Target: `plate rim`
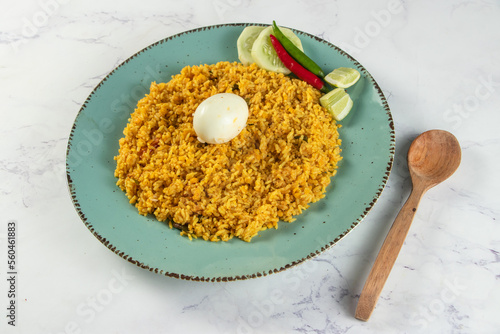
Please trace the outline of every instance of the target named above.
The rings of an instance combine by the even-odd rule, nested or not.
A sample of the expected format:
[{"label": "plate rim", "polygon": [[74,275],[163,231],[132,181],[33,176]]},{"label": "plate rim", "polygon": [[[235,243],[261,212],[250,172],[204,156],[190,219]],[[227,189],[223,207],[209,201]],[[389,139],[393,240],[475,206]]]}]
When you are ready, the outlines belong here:
[{"label": "plate rim", "polygon": [[225,27],[244,27],[253,25],[260,26],[269,26],[269,24],[261,23],[226,23],[204,26],[184,31],[159,40],[141,49],[133,54],[111,70],[92,90],[82,105],[74,119],[67,143],[66,154],[66,178],[68,190],[74,207],[82,221],[92,234],[97,239],[110,250],[125,260],[142,268],[158,274],[184,280],[210,282],[225,282],[242,280],[261,277],[280,272],[298,265],[321,254],[334,245],[357,227],[362,220],[366,217],[380,197],[387,184],[394,162],[396,141],[394,121],[386,98],[377,82],[364,66],[348,53],[332,43],[315,35],[292,28],[288,29],[324,44],[333,49],[354,63],[372,83],[381,100],[383,109],[385,110],[390,130],[389,160],[386,167],[386,171],[379,186],[378,190],[374,195],[373,199],[366,207],[361,215],[344,231],[333,240],[315,251],[300,259],[291,262],[280,268],[275,268],[271,270],[245,275],[222,276],[218,277],[204,276],[194,276],[176,273],[153,267],[135,259],[121,251],[108,240],[98,233],[82,211],[76,195],[68,161],[73,138],[78,119],[81,115],[94,95],[101,87],[116,71],[141,54],[159,45],[188,34]]}]

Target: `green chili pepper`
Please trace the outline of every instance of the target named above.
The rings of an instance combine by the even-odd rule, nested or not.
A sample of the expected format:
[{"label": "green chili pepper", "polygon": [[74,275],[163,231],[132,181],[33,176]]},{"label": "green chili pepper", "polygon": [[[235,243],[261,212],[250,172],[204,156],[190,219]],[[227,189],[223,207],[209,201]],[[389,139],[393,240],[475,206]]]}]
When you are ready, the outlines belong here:
[{"label": "green chili pepper", "polygon": [[273,21],[273,31],[275,36],[282,45],[291,56],[304,67],[314,74],[322,78],[325,76],[321,68],[311,59],[303,52],[292,43],[281,31],[277,25],[275,21]]},{"label": "green chili pepper", "polygon": [[271,34],[270,37],[273,46],[279,58],[284,65],[293,73],[300,79],[308,83],[317,89],[325,93],[329,90],[328,89],[320,78],[304,67],[296,60],[290,55],[279,41],[275,36]]}]

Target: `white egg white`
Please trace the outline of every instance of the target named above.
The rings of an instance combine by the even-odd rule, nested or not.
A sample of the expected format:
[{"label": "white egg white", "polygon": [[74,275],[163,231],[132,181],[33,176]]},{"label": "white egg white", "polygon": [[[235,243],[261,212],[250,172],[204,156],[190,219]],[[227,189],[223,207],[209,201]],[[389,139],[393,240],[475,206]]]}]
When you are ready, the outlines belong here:
[{"label": "white egg white", "polygon": [[193,116],[193,126],[199,141],[205,143],[218,144],[227,142],[234,138],[245,128],[248,118],[249,113],[248,106],[245,100],[239,96],[231,93],[221,93],[212,96],[200,103]]}]

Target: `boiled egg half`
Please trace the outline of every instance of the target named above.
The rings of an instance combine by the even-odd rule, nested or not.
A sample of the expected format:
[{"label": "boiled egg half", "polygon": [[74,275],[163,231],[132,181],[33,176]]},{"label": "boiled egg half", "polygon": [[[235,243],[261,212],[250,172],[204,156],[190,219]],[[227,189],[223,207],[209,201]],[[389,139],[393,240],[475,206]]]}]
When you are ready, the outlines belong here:
[{"label": "boiled egg half", "polygon": [[239,96],[231,93],[221,93],[212,96],[203,101],[198,107],[193,115],[193,127],[197,135],[199,141],[203,143],[218,144],[227,142],[236,137],[245,127],[248,119],[249,111],[248,106],[245,100]]}]

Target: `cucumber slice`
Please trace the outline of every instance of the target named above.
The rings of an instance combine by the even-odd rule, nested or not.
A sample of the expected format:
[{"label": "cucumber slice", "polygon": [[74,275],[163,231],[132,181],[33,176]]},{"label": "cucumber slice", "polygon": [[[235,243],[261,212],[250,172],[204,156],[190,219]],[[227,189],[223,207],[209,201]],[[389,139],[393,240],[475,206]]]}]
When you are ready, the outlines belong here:
[{"label": "cucumber slice", "polygon": [[238,57],[240,61],[243,65],[249,65],[255,62],[254,61],[251,54],[251,50],[255,40],[259,35],[265,28],[260,26],[248,26],[243,30],[238,39],[237,42]]},{"label": "cucumber slice", "polygon": [[[269,26],[262,31],[256,39],[252,47],[251,54],[254,61],[261,68],[271,71],[280,73],[289,74],[290,70],[283,64],[276,53],[269,37],[273,32],[273,27]],[[303,52],[303,48],[300,39],[289,29],[280,27],[280,29],[287,38]]]}]

